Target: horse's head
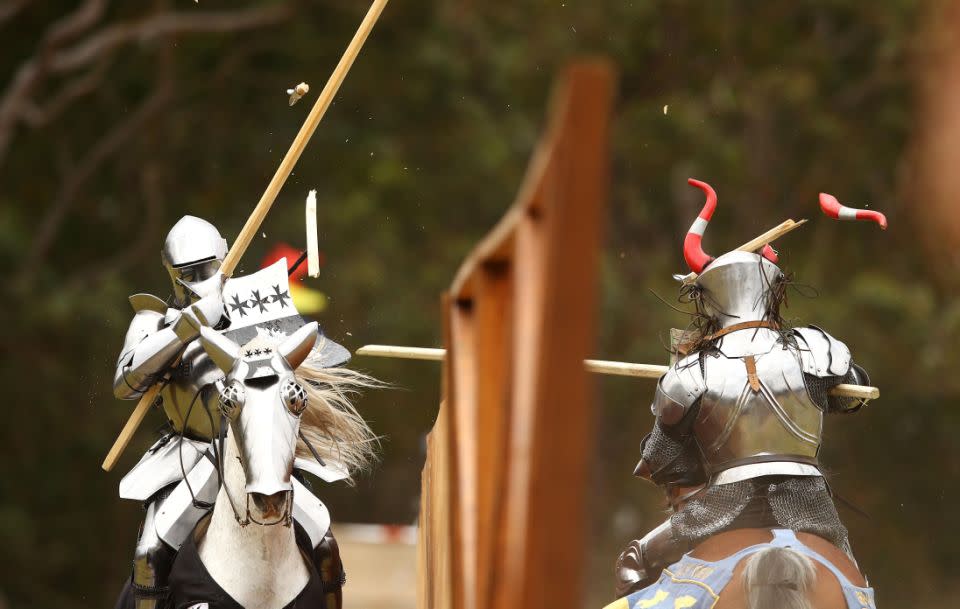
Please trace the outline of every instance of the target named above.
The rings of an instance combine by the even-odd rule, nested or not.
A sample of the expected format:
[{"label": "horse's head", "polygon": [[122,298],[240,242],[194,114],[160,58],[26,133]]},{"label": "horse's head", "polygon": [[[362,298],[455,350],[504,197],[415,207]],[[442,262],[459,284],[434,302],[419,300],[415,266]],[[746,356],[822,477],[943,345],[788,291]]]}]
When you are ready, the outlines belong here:
[{"label": "horse's head", "polygon": [[299,383],[294,372],[310,353],[318,334],[318,325],[314,322],[305,325],[277,344],[257,339],[242,347],[221,333],[206,327],[202,329],[201,342],[208,355],[226,374],[220,401],[221,412],[227,419],[232,437],[236,443],[245,476],[247,499],[252,501],[263,518],[277,521],[290,515],[292,484],[291,479],[300,425],[300,419],[307,406],[307,393]]}]

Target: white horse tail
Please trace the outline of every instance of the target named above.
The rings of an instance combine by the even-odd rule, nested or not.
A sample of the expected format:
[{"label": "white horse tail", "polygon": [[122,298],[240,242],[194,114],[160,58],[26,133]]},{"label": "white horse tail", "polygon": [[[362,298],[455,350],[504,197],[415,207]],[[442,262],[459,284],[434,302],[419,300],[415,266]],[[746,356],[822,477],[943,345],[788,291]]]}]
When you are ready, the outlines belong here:
[{"label": "white horse tail", "polygon": [[807,592],[812,588],[816,578],[816,570],[810,558],[788,548],[778,547],[769,547],[755,553],[749,557],[742,575],[748,602],[748,609],[813,609],[807,597]]}]

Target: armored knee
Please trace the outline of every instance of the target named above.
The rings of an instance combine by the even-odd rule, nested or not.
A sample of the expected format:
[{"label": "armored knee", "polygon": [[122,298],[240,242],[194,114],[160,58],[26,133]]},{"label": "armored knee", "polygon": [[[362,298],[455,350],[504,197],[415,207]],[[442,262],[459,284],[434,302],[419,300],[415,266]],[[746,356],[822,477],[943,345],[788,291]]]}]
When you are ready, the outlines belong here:
[{"label": "armored knee", "polygon": [[155,504],[150,504],[147,508],[147,512],[136,547],[133,564],[132,584],[137,603],[137,609],[152,609],[158,606],[158,602],[164,599],[169,591],[169,576],[176,554],[175,550],[160,539],[156,532],[154,521]]}]

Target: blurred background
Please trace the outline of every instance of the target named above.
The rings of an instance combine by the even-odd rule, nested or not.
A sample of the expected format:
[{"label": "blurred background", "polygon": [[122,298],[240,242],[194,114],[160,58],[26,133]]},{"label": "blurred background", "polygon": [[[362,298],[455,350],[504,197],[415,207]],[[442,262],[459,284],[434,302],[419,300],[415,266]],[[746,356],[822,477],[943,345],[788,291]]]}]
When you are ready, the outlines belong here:
[{"label": "blurred background", "polygon": [[[278,243],[304,248],[303,203],[308,189],[318,189],[320,245],[326,259],[319,279],[307,279],[325,333],[352,349],[371,342],[431,346],[440,342],[439,296],[465,255],[511,203],[541,127],[551,82],[565,61],[580,54],[606,54],[620,69],[620,90],[612,134],[612,187],[602,272],[599,358],[666,364],[668,331],[688,321],[657,298],[675,303],[683,235],[702,204],[702,194],[685,183],[691,175],[710,182],[719,192],[719,208],[705,238],[705,249],[719,255],[789,217],[812,221],[777,244],[783,267],[808,289],[790,295],[788,317],[798,323],[817,323],[845,341],[882,390],[882,398],[856,415],[828,420],[823,458],[836,492],[866,515],[841,507],[859,561],[876,588],[879,606],[939,607],[960,592],[959,484],[960,306],[956,297],[960,264],[960,170],[960,2],[889,0],[866,3],[853,0],[742,2],[393,0],[381,19],[238,271],[251,272]],[[167,229],[187,212],[212,220],[231,242],[255,204],[368,6],[355,0],[295,1],[154,0],[143,2],[5,0],[0,6],[0,232],[1,384],[5,397],[0,446],[0,606],[14,608],[109,607],[128,573],[142,508],[117,497],[117,482],[153,440],[163,418],[154,412],[112,474],[98,467],[134,405],[111,396],[112,368],[132,313],[125,298],[134,292],[170,293],[158,253]],[[424,437],[436,415],[440,380],[437,364],[356,358],[352,364],[394,385],[361,397],[357,406],[383,439],[382,463],[355,485],[317,488],[338,522],[412,524],[416,516]],[[598,607],[611,600],[613,561],[623,544],[663,521],[660,491],[630,476],[649,426],[650,380],[598,378],[598,426],[591,497],[589,598],[581,606]],[[820,190],[849,205],[884,210],[891,229],[829,221],[816,208]],[[285,90],[303,80],[313,88],[303,101],[289,108]]]}]

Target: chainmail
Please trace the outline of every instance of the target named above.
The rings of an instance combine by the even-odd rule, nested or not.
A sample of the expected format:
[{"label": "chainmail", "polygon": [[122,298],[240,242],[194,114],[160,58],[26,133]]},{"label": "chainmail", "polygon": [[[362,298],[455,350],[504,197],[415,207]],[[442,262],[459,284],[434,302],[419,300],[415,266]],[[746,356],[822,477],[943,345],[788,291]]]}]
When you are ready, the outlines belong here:
[{"label": "chainmail", "polygon": [[804,372],[804,380],[807,391],[813,402],[822,410],[827,413],[852,413],[858,411],[862,405],[862,401],[854,398],[845,398],[828,395],[829,390],[839,384],[844,383],[859,384],[864,381],[858,376],[857,371],[862,370],[852,364],[850,370],[844,377],[838,376],[819,377]]},{"label": "chainmail", "polygon": [[804,373],[804,379],[807,391],[812,401],[823,411],[829,412],[830,408],[830,402],[828,392],[831,388],[842,382],[841,378],[836,376],[822,377],[818,377],[815,375]]},{"label": "chainmail", "polygon": [[670,518],[675,537],[694,545],[713,535],[729,529],[749,527],[779,527],[815,534],[828,540],[851,555],[847,532],[840,520],[824,479],[816,476],[802,477],[771,476],[708,487],[687,502],[683,508]]},{"label": "chainmail", "polygon": [[679,483],[693,485],[703,483],[706,479],[698,453],[692,436],[682,436],[678,438],[663,429],[658,420],[649,435],[645,438],[642,453],[642,458],[648,465],[652,473],[651,478],[656,484]]},{"label": "chainmail", "polygon": [[848,533],[840,519],[825,482],[822,477],[796,477],[769,484],[767,489],[766,498],[778,523],[791,530],[813,533],[829,540],[847,553],[852,555],[848,539]]}]

